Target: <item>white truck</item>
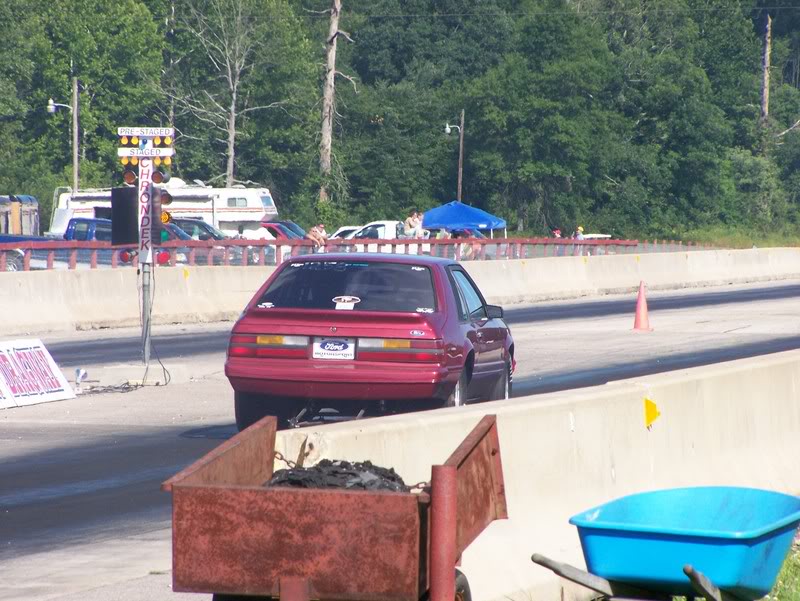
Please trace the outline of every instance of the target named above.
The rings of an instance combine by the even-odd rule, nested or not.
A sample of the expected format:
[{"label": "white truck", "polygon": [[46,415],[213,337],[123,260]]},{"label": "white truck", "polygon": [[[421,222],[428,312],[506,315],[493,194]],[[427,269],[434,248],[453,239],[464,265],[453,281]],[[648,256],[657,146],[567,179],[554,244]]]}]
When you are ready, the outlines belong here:
[{"label": "white truck", "polygon": [[[164,187],[173,198],[172,203],[162,208],[176,217],[201,219],[231,236],[237,236],[240,227],[246,232],[259,230],[261,222],[276,219],[279,213],[268,188],[247,188],[239,185],[228,188],[214,188],[196,180],[191,185],[178,178],[172,178]],[[61,236],[72,217],[111,218],[111,189],[95,189],[91,190],[56,192],[50,234]]]},{"label": "white truck", "polygon": [[[416,239],[411,239],[404,235],[404,222],[393,220],[380,220],[368,223],[345,236],[345,240],[397,240],[403,242],[395,244],[394,252],[402,254],[429,254],[431,249],[430,244],[421,243]],[[357,252],[392,252],[392,244],[367,243],[367,244],[355,244]]]}]

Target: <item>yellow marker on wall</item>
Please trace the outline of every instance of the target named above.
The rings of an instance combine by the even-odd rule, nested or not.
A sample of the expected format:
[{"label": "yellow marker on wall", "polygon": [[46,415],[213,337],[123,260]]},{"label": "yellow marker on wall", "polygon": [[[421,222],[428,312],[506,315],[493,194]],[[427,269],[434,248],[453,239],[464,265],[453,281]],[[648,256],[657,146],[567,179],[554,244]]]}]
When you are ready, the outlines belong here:
[{"label": "yellow marker on wall", "polygon": [[652,425],[655,421],[661,414],[655,402],[650,399],[645,397],[644,400],[644,405],[645,425],[648,430],[651,429]]},{"label": "yellow marker on wall", "polygon": [[183,269],[183,277],[188,280],[190,273],[189,269],[185,267]]}]

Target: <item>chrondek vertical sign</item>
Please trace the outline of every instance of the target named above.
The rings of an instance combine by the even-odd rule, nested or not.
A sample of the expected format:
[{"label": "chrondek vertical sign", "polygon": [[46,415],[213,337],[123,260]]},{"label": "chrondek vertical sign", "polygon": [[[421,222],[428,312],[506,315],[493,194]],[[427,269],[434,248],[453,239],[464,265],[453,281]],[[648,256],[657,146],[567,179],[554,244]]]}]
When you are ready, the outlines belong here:
[{"label": "chrondek vertical sign", "polygon": [[149,158],[140,158],[139,165],[138,200],[139,212],[139,263],[153,263],[152,220],[153,211],[152,210],[152,160]]}]

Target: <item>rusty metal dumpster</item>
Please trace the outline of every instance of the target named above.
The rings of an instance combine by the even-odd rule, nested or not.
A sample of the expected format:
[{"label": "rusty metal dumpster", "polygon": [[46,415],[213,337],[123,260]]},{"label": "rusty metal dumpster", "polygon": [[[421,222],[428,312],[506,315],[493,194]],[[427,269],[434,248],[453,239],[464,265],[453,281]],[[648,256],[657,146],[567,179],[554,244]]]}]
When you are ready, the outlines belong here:
[{"label": "rusty metal dumpster", "polygon": [[322,601],[417,601],[429,592],[431,601],[454,599],[454,571],[462,552],[493,520],[507,517],[500,449],[495,416],[484,416],[443,465],[432,467],[432,482],[417,493],[264,487],[274,471],[276,418],[268,417],[239,433],[161,485],[173,494],[173,587],[175,591],[269,596],[296,601],[315,599]]}]

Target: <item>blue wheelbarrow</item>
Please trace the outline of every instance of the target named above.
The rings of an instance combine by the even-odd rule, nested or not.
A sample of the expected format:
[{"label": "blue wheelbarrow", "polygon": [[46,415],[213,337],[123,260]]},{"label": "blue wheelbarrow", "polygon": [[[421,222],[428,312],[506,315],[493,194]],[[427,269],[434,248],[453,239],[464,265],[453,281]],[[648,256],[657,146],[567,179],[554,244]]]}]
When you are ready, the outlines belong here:
[{"label": "blue wheelbarrow", "polygon": [[767,595],[772,588],[800,523],[800,498],[770,491],[736,487],[695,487],[653,491],[626,496],[582,512],[572,517],[569,522],[577,527],[588,572],[534,553],[531,560],[565,578],[594,590],[607,598],[664,599],[674,596],[703,597],[710,601],[753,601]]}]

